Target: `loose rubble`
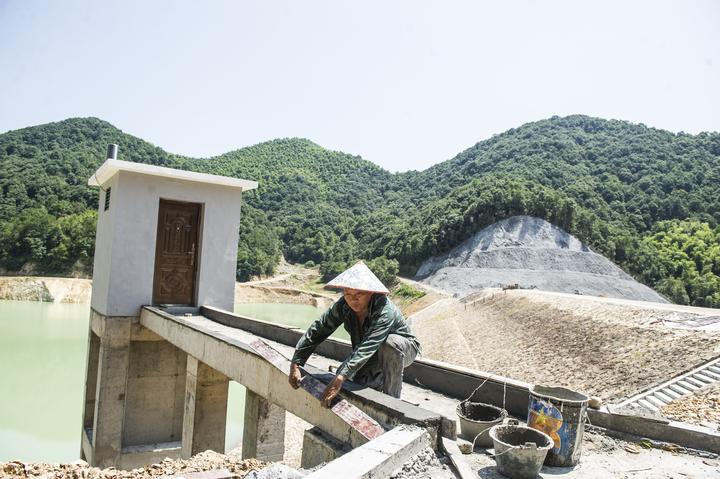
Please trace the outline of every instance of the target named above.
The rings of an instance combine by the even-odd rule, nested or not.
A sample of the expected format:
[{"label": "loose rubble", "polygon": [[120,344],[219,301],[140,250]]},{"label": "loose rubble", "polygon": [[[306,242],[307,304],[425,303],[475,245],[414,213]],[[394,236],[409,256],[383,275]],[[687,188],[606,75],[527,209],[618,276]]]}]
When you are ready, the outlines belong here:
[{"label": "loose rubble", "polygon": [[116,469],[112,467],[104,469],[89,466],[87,462],[80,460],[65,464],[29,463],[18,461],[0,462],[0,477],[24,478],[29,477],[87,479],[129,479],[148,478],[172,475],[183,473],[206,471],[223,468],[228,470],[239,478],[244,478],[249,472],[265,468],[266,464],[255,459],[242,460],[240,456],[220,454],[209,450],[186,460],[182,459],[174,460],[167,458],[160,462],[128,471]]},{"label": "loose rubble", "polygon": [[670,403],[662,408],[662,413],[668,418],[680,421],[708,426],[716,430],[720,431],[720,384],[715,385],[699,391],[692,395],[680,398]]},{"label": "loose rubble", "polygon": [[245,479],[300,479],[306,476],[306,472],[301,470],[297,470],[281,463],[274,463],[266,468],[250,472]]},{"label": "loose rubble", "polygon": [[443,458],[442,463],[438,458],[435,452],[432,448],[426,448],[410,460],[406,462],[397,470],[391,475],[391,479],[402,479],[451,478],[455,477],[448,466],[444,463],[448,462]]}]

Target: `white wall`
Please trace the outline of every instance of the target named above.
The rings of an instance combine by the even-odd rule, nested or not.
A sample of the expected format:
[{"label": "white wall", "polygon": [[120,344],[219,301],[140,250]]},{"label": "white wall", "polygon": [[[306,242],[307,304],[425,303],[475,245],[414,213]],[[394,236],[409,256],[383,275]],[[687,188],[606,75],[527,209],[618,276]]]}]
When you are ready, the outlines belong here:
[{"label": "white wall", "polygon": [[104,211],[105,192],[101,190],[99,194],[98,219],[97,223],[93,273],[93,278],[91,296],[91,306],[99,312],[107,311],[107,295],[110,279],[110,272],[114,218],[116,209],[114,206],[115,200],[114,196],[117,188],[118,176],[116,175],[104,186],[105,190],[111,187],[111,205],[108,211]]},{"label": "white wall", "polygon": [[[99,213],[92,301],[91,306],[99,313],[110,316],[134,316],[139,314],[139,307],[152,303],[153,277],[159,203],[160,199],[166,199],[202,203],[202,209],[197,287],[197,305],[209,305],[232,311],[233,306],[241,196],[240,190],[234,188],[168,179],[122,171],[113,177],[110,211],[103,211],[101,203]],[[96,253],[99,246],[102,254]]]}]

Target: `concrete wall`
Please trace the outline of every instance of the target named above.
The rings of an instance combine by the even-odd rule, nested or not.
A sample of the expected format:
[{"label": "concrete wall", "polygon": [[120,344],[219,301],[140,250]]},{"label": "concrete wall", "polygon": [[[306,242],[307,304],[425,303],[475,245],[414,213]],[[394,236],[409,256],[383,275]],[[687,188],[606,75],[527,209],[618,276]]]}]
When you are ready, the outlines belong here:
[{"label": "concrete wall", "polygon": [[166,341],[130,341],[129,359],[123,435],[123,446],[128,446],[180,441],[182,437],[185,391],[187,354]]},{"label": "concrete wall", "polygon": [[101,314],[109,316],[138,316],[140,307],[152,303],[152,297],[159,200],[164,199],[201,203],[203,207],[201,218],[200,251],[197,282],[197,305],[210,305],[229,310],[233,308],[237,245],[240,215],[241,193],[233,188],[147,176],[121,170],[109,183],[112,189],[110,210],[104,211],[104,194],[100,195],[92,301],[91,306]]},{"label": "concrete wall", "polygon": [[[105,191],[101,191],[99,195],[98,216],[96,231],[96,236],[93,273],[93,284],[91,296],[91,305],[98,311],[103,313],[107,310],[107,306],[110,278],[112,250],[112,241],[114,229],[116,208],[112,196],[117,189],[118,177],[116,174],[104,187]],[[104,202],[107,188],[111,188],[111,207],[106,211],[104,211]]]}]

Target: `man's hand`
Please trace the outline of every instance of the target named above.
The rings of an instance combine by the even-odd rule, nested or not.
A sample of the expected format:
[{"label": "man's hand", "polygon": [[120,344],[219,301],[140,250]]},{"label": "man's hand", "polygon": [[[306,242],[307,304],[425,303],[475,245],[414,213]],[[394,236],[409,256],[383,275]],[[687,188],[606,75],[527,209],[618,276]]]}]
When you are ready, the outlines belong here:
[{"label": "man's hand", "polygon": [[297,389],[299,386],[302,379],[302,375],[299,367],[296,363],[291,363],[290,371],[288,380],[292,388]]},{"label": "man's hand", "polygon": [[342,388],[342,386],[345,380],[344,376],[340,375],[336,375],[332,382],[327,385],[322,396],[321,401],[322,405],[327,408],[330,408],[332,401],[337,395]]}]

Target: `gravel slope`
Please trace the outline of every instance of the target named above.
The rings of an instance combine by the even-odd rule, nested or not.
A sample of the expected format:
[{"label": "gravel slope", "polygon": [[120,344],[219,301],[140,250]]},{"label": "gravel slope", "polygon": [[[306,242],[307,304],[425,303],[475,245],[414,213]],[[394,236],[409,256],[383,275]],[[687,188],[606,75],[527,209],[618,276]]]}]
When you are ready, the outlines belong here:
[{"label": "gravel slope", "polygon": [[418,270],[417,276],[423,282],[446,292],[463,296],[487,287],[500,287],[510,284],[516,284],[523,289],[532,289],[659,302],[667,302],[663,297],[650,288],[638,282],[605,257],[593,252],[576,238],[559,228],[542,219],[528,216],[515,216],[496,223],[481,230],[472,237],[445,254],[428,259]]},{"label": "gravel slope", "polygon": [[[615,402],[632,396],[708,361],[720,355],[720,331],[708,331],[675,325],[678,312],[671,305],[634,302],[537,291],[517,290],[486,290],[461,300],[452,298],[411,316],[412,329],[422,344],[424,356],[536,384],[565,386]],[[697,309],[698,313],[682,312],[700,317],[708,312],[704,309]]]}]

